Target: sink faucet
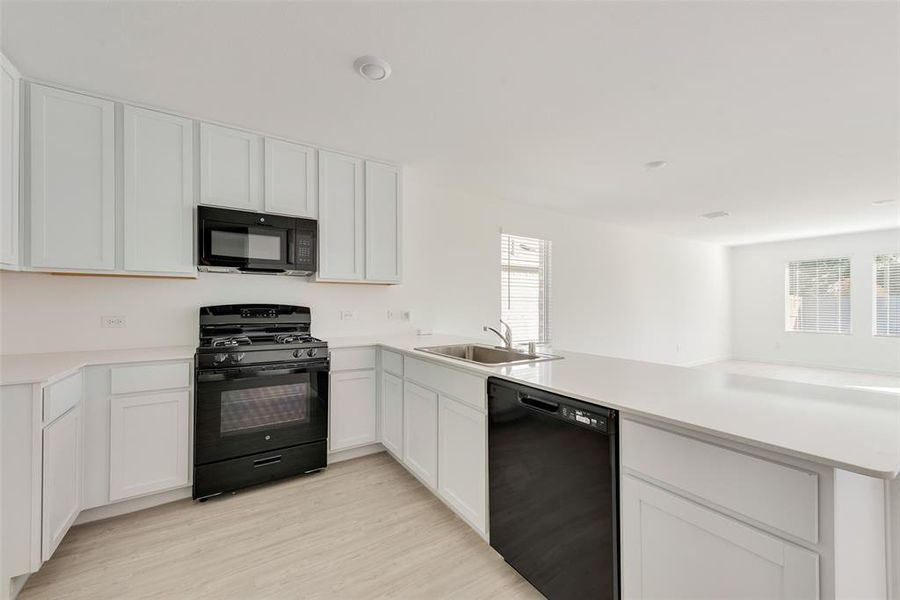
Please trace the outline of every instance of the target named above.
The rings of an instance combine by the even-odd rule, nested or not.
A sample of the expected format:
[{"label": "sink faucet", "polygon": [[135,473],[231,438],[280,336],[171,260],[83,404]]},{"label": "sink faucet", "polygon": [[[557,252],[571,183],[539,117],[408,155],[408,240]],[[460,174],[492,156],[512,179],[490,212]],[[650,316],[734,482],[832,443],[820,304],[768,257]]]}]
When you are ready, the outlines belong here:
[{"label": "sink faucet", "polygon": [[512,334],[512,330],[508,323],[507,323],[502,320],[500,320],[501,325],[506,327],[506,335],[503,334],[495,328],[487,326],[483,326],[483,331],[485,332],[490,331],[496,334],[503,342],[505,348],[509,350],[513,350]]}]

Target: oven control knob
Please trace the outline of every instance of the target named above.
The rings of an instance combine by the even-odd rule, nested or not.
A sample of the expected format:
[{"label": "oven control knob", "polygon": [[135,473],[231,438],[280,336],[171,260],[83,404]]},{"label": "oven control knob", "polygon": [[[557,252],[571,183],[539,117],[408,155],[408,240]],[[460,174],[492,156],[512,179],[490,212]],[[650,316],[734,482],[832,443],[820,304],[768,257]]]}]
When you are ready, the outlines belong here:
[{"label": "oven control knob", "polygon": [[312,348],[307,351],[307,356],[312,357],[316,356],[317,352],[318,351],[314,348]]},{"label": "oven control knob", "polygon": [[218,353],[213,356],[213,362],[217,364],[221,363],[227,359],[228,355],[224,353]]},{"label": "oven control knob", "polygon": [[292,354],[294,358],[301,358],[304,354],[303,350],[301,349],[295,349]]},{"label": "oven control knob", "polygon": [[245,356],[245,353],[241,352],[237,353],[233,353],[231,356],[232,360],[232,362],[241,362]]}]

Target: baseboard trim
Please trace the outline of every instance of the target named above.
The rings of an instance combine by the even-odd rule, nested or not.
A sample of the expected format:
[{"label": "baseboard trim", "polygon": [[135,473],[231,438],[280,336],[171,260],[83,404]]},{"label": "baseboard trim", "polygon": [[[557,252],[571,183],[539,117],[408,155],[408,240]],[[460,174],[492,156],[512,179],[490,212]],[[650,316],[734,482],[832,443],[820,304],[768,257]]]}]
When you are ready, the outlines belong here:
[{"label": "baseboard trim", "polygon": [[815,369],[844,371],[863,374],[891,376],[895,377],[900,376],[900,371],[891,371],[887,370],[858,368],[836,365],[825,363],[815,363],[799,361],[781,360],[774,360],[764,357],[731,356],[733,357],[724,360],[769,364],[783,366],[789,366]]},{"label": "baseboard trim", "polygon": [[711,357],[681,363],[677,366],[688,367],[697,367],[730,360],[734,360],[732,356],[724,355],[726,356]]},{"label": "baseboard trim", "polygon": [[[126,514],[150,508],[171,502],[192,497],[192,487],[188,486],[152,495],[122,501],[82,511],[76,519],[73,525],[79,525]],[[328,453],[327,460],[330,464],[386,451],[382,443],[373,443],[367,445],[340,451]]]},{"label": "baseboard trim", "polygon": [[152,495],[122,501],[82,511],[76,519],[73,525],[79,525],[99,520],[110,518],[153,507],[191,497],[192,493],[192,487],[188,486]]},{"label": "baseboard trim", "polygon": [[339,462],[386,451],[385,447],[380,443],[375,442],[367,445],[334,452],[329,452],[327,458],[328,464]]},{"label": "baseboard trim", "polygon": [[8,580],[9,588],[10,600],[15,600],[27,582],[31,574],[30,572],[29,573],[14,577]]}]

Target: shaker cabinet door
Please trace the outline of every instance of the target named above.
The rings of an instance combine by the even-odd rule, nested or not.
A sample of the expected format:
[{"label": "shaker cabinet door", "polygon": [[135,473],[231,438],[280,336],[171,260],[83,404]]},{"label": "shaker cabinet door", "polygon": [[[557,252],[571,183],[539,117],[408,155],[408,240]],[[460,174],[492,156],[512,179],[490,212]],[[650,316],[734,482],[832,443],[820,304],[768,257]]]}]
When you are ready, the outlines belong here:
[{"label": "shaker cabinet door", "polygon": [[713,510],[627,475],[622,478],[622,572],[623,598],[634,599],[669,598],[770,599],[816,600],[819,596],[819,572],[817,554],[739,522]]},{"label": "shaker cabinet door", "polygon": [[318,206],[316,189],[315,148],[276,139],[265,138],[265,211],[305,218],[317,218]]},{"label": "shaker cabinet door", "polygon": [[262,192],[262,176],[263,144],[261,136],[247,132],[201,122],[200,127],[200,203],[210,205],[254,211],[259,211],[263,209]]},{"label": "shaker cabinet door", "polygon": [[382,404],[381,408],[382,424],[382,440],[384,447],[401,461],[403,456],[403,424],[404,420],[403,407],[403,382],[399,377],[383,371],[382,376]]},{"label": "shaker cabinet door", "polygon": [[114,102],[33,84],[30,88],[30,160],[31,264],[36,267],[72,269],[110,270],[115,269],[115,165]]},{"label": "shaker cabinet door", "polygon": [[400,168],[371,161],[367,161],[365,175],[365,213],[366,280],[380,282],[401,282],[401,229]]},{"label": "shaker cabinet door", "polygon": [[404,462],[408,468],[432,488],[437,488],[438,476],[437,469],[438,429],[438,395],[434,392],[406,380],[404,388]]},{"label": "shaker cabinet door", "polygon": [[10,266],[18,266],[19,262],[19,97],[20,76],[13,66],[0,55],[0,264]]},{"label": "shaker cabinet door", "polygon": [[335,451],[375,442],[377,436],[375,370],[362,370],[360,371],[332,372],[331,377],[329,422],[330,426],[330,450]]},{"label": "shaker cabinet door", "polygon": [[159,112],[124,106],[124,268],[130,271],[173,272],[190,272],[194,271],[193,256],[193,126],[191,120]]},{"label": "shaker cabinet door", "polygon": [[439,461],[438,475],[439,491],[442,497],[471,523],[483,535],[487,535],[486,511],[487,505],[486,477],[487,459],[486,443],[487,439],[487,422],[484,414],[451,398],[440,396],[438,457]]},{"label": "shaker cabinet door", "polygon": [[76,406],[43,428],[43,474],[42,519],[42,560],[49,560],[81,510],[82,479],[81,406]]},{"label": "shaker cabinet door", "polygon": [[319,261],[318,278],[322,280],[363,280],[365,276],[364,251],[364,218],[363,159],[336,153],[321,151],[319,157]]},{"label": "shaker cabinet door", "polygon": [[110,398],[110,465],[109,498],[113,501],[189,485],[189,406],[192,394],[185,390],[142,395],[114,397]]}]

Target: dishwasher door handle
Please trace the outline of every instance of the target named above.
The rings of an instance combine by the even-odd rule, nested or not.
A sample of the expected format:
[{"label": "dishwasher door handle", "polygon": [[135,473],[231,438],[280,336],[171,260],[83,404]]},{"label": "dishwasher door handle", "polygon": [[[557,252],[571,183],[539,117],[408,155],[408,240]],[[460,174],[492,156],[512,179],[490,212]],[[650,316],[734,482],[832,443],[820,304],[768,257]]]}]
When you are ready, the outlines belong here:
[{"label": "dishwasher door handle", "polygon": [[549,401],[534,397],[522,394],[520,394],[519,399],[520,403],[526,406],[549,413],[556,413],[559,409],[559,404],[555,402]]}]

